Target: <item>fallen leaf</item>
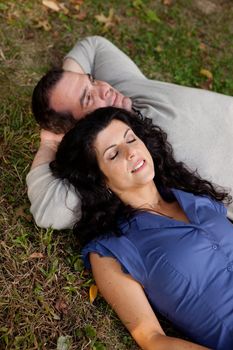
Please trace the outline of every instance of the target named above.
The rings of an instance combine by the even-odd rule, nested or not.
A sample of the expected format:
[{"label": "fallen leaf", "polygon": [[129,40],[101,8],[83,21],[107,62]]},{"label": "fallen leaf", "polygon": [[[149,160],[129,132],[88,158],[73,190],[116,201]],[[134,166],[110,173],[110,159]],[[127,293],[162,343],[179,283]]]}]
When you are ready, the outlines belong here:
[{"label": "fallen leaf", "polygon": [[173,1],[174,0],[163,0],[163,4],[166,6],[171,6]]},{"label": "fallen leaf", "polygon": [[16,221],[19,217],[23,217],[24,218],[28,221],[30,222],[32,219],[31,215],[30,214],[26,214],[24,210],[28,207],[26,205],[22,205],[24,206],[21,206],[17,208],[15,213],[14,222],[16,222]]},{"label": "fallen leaf", "polygon": [[32,253],[29,257],[31,259],[40,258],[44,258],[45,257],[42,253],[38,252],[36,252]]},{"label": "fallen leaf", "polygon": [[58,38],[59,36],[59,32],[57,31],[53,32],[52,34],[54,38]]},{"label": "fallen leaf", "polygon": [[54,1],[50,0],[42,0],[42,4],[52,10],[58,12],[60,9],[59,5]]},{"label": "fallen leaf", "polygon": [[69,13],[69,9],[66,7],[65,6],[63,3],[60,3],[59,6],[61,10],[62,10],[65,15],[67,15]]},{"label": "fallen leaf", "polygon": [[102,13],[100,15],[96,15],[95,17],[97,21],[103,24],[104,24],[104,31],[108,31],[106,30],[115,25],[119,20],[119,18],[115,15],[114,14],[114,10],[115,9],[111,8],[107,17]]},{"label": "fallen leaf", "polygon": [[79,6],[83,4],[84,0],[70,0],[71,3],[75,5],[79,5]]},{"label": "fallen leaf", "polygon": [[94,284],[92,284],[89,289],[89,299],[91,304],[93,303],[97,296],[98,292],[98,287]]},{"label": "fallen leaf", "polygon": [[76,11],[80,11],[80,5],[78,4],[77,3],[74,7],[74,8]]},{"label": "fallen leaf", "polygon": [[200,43],[199,46],[200,50],[205,51],[207,47],[206,46],[204,43]]},{"label": "fallen leaf", "polygon": [[36,26],[35,24],[35,28],[41,28],[45,30],[46,31],[50,31],[52,27],[51,27],[50,23],[46,20],[38,20]]},{"label": "fallen leaf", "polygon": [[68,310],[68,305],[64,299],[58,299],[56,302],[55,306],[56,310],[63,314],[67,314]]},{"label": "fallen leaf", "polygon": [[205,69],[201,69],[200,72],[200,74],[208,78],[208,79],[213,80],[213,76],[212,72],[208,71],[210,70]]},{"label": "fallen leaf", "polygon": [[80,11],[80,13],[74,16],[76,18],[81,21],[85,19],[87,16],[87,12],[85,11]]}]

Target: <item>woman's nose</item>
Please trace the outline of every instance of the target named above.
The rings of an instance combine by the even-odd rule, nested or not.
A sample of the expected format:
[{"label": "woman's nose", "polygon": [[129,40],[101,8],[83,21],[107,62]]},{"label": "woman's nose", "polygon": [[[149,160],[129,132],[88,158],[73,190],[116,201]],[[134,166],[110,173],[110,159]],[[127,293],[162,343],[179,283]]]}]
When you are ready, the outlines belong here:
[{"label": "woman's nose", "polygon": [[127,152],[126,150],[127,159],[131,160],[132,159],[135,157],[135,150],[133,146],[129,145],[127,145]]}]

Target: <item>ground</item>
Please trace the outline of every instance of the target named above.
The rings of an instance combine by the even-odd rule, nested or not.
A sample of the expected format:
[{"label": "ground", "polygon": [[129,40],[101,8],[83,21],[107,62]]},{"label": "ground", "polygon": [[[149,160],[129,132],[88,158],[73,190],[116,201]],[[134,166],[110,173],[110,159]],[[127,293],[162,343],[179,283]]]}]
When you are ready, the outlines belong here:
[{"label": "ground", "polygon": [[[119,1],[76,0],[59,2],[51,1],[0,1],[0,94],[1,98],[0,115],[0,256],[1,263],[0,278],[0,348],[13,350],[52,349],[64,350],[79,349],[139,349],[113,312],[99,294],[92,305],[89,300],[89,288],[93,283],[91,275],[84,271],[75,239],[69,231],[60,232],[42,229],[36,226],[30,214],[25,178],[38,145],[38,128],[31,113],[30,103],[33,87],[42,74],[52,65],[59,65],[65,53],[70,49],[77,39],[92,34],[103,35],[111,40],[133,58],[145,74],[151,78],[215,91],[233,95],[233,68],[232,61],[233,9],[231,0],[126,0],[119,5]],[[164,327],[168,334],[178,335],[171,325],[165,322]]]}]

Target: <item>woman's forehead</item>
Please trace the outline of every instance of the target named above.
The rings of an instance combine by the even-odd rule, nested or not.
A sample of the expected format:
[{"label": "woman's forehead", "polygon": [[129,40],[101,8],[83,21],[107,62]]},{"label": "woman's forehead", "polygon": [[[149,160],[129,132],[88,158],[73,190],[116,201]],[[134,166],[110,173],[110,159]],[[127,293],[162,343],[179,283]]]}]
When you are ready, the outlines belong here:
[{"label": "woman's forehead", "polygon": [[131,129],[130,126],[123,122],[119,120],[113,119],[107,127],[98,133],[96,139],[94,143],[95,147],[99,152],[104,151],[105,148],[110,146],[111,145],[116,144],[122,140],[123,140],[128,130]]}]

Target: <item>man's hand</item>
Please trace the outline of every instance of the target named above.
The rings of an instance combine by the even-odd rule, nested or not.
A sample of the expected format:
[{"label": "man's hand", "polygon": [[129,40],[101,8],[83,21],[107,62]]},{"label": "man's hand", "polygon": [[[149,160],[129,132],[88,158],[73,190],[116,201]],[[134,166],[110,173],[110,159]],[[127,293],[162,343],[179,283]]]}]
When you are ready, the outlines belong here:
[{"label": "man's hand", "polygon": [[58,145],[61,141],[64,135],[65,134],[56,134],[50,131],[43,129],[41,129],[40,136],[40,140],[41,144],[54,144],[58,146]]},{"label": "man's hand", "polygon": [[40,133],[40,145],[38,150],[33,161],[31,168],[32,169],[46,163],[50,163],[53,159],[54,160],[57,149],[64,135],[65,134],[56,134],[50,131],[42,129]]}]

